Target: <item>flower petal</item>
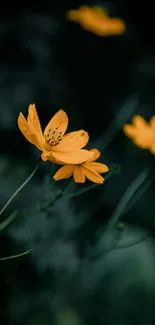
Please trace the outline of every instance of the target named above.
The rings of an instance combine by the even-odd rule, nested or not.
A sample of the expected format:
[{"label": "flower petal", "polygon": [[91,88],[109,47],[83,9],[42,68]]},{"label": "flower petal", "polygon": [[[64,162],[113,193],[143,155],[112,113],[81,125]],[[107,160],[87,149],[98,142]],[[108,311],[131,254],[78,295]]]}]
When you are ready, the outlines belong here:
[{"label": "flower petal", "polygon": [[110,19],[106,19],[98,21],[98,25],[96,21],[96,27],[94,31],[95,31],[97,35],[102,36],[118,35],[124,33],[126,27],[124,23],[121,19],[112,19],[108,18]]},{"label": "flower petal", "polygon": [[66,165],[62,167],[55,173],[55,176],[54,174],[53,179],[57,181],[62,179],[66,179],[72,176],[74,167],[74,165]]},{"label": "flower petal", "polygon": [[58,161],[63,164],[80,164],[84,162],[88,159],[92,157],[93,154],[87,150],[81,149],[80,149],[73,152],[55,152],[52,150],[51,152],[47,153],[47,156],[49,161],[51,160],[52,162],[53,156],[55,160]]},{"label": "flower petal", "polygon": [[155,142],[149,149],[152,154],[155,155]]},{"label": "flower petal", "polygon": [[104,182],[104,178],[96,172],[94,170],[90,169],[87,167],[87,168],[83,166],[80,167],[82,168],[86,178],[91,181],[98,184],[102,184]]},{"label": "flower petal", "polygon": [[38,148],[38,150],[42,150],[40,148],[40,143],[39,145],[38,140],[35,134],[33,134],[28,123],[25,118],[23,114],[21,112],[18,117],[17,124],[18,122],[18,126],[20,130],[24,136],[27,140]]},{"label": "flower petal", "polygon": [[76,10],[69,10],[66,15],[66,18],[71,21],[78,21],[79,16],[79,12]]},{"label": "flower petal", "polygon": [[125,25],[123,21],[120,20],[122,19],[112,19],[105,17],[99,17],[99,14],[96,15],[96,17],[94,12],[94,17],[88,19],[83,22],[82,24],[85,29],[94,33],[99,36],[104,36],[117,35],[122,34],[125,30]]},{"label": "flower petal", "polygon": [[66,15],[66,18],[71,21],[81,22],[82,21],[86,18],[87,20],[87,14],[88,16],[91,12],[91,9],[87,6],[86,5],[82,5],[81,7],[80,5],[80,8],[76,10],[69,10]]},{"label": "flower petal", "polygon": [[146,127],[147,125],[148,127],[148,124],[145,119],[141,116],[139,115],[135,115],[132,120],[132,122],[136,128],[142,128],[142,129]]},{"label": "flower petal", "polygon": [[23,114],[21,112],[18,117],[17,123],[20,130],[24,136],[30,143],[34,144],[33,140],[34,140],[31,132],[27,122]]},{"label": "flower petal", "polygon": [[50,129],[58,129],[56,130],[60,133],[61,132],[62,137],[65,133],[68,127],[68,117],[64,110],[59,110],[52,118],[48,124],[47,125],[44,131],[44,136],[48,136],[46,135],[48,134]]},{"label": "flower petal", "polygon": [[94,12],[89,10],[90,11],[85,12],[82,17],[82,14],[79,20],[79,22],[85,30],[89,31],[96,32],[96,31],[98,28],[99,20],[97,16],[96,16]]},{"label": "flower petal", "polygon": [[155,129],[155,116],[152,116],[149,122],[150,126],[154,129]]},{"label": "flower petal", "polygon": [[74,171],[73,169],[73,173],[74,181],[77,183],[84,183],[85,181],[85,175],[82,167],[80,166],[75,166]]},{"label": "flower petal", "polygon": [[91,7],[83,5],[77,10],[72,10],[68,11],[67,16],[69,20],[78,22],[88,31],[90,31],[94,33],[99,36],[104,36],[117,35],[121,34],[125,31],[126,27],[125,24],[122,19],[116,18],[109,18],[107,12],[102,8],[97,6],[93,6]]},{"label": "flower petal", "polygon": [[123,127],[123,130],[126,136],[130,138],[134,138],[137,134],[137,131],[135,127],[134,126],[129,124],[125,124]]},{"label": "flower petal", "polygon": [[83,148],[88,143],[89,137],[88,133],[87,132],[83,130],[81,130],[72,132],[66,134],[60,142],[59,144],[53,147],[52,148],[53,151],[58,152],[66,152],[75,151],[75,150]]},{"label": "flower petal", "polygon": [[105,164],[104,164],[97,162],[87,162],[83,164],[83,167],[85,167],[94,171],[98,173],[104,173],[109,171],[108,165],[107,167]]},{"label": "flower petal", "polygon": [[38,141],[39,149],[42,150],[43,142],[44,144],[44,139],[40,123],[38,115],[36,109],[35,104],[30,104],[28,108],[28,116],[27,121],[30,128],[32,132],[32,133],[36,135]]},{"label": "flower petal", "polygon": [[88,162],[92,162],[97,160],[100,156],[100,151],[98,149],[94,148],[90,150],[89,151],[93,153],[93,157],[90,159],[86,161]]},{"label": "flower petal", "polygon": [[154,142],[155,136],[154,131],[150,128],[146,131],[145,129],[142,134],[136,136],[133,140],[134,143],[138,146],[143,149],[149,149],[150,145],[151,147],[153,142]]}]

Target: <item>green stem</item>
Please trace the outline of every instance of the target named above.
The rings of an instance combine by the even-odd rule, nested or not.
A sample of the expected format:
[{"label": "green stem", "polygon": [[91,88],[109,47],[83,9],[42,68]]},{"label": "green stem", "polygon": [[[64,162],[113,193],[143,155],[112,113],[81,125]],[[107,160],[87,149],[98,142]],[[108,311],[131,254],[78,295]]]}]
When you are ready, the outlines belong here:
[{"label": "green stem", "polygon": [[118,205],[114,211],[111,218],[110,219],[105,228],[105,232],[106,231],[112,228],[116,225],[120,218],[123,212],[127,206],[130,200],[137,190],[143,183],[147,178],[149,174],[150,170],[148,167],[147,169],[143,170],[133,182],[127,189],[124,194]]},{"label": "green stem", "polygon": [[122,129],[122,125],[133,115],[138,105],[140,94],[137,93],[137,94],[130,95],[129,97],[123,104],[116,115],[106,131],[100,137],[100,143],[102,143],[102,148],[101,153],[103,153],[108,146]]},{"label": "green stem", "polygon": [[135,194],[134,198],[133,198],[131,203],[129,203],[129,204],[125,210],[125,213],[127,213],[139,199],[146,191],[150,186],[154,180],[155,179],[155,175],[153,175],[152,177],[151,175],[151,179],[150,177],[145,184],[141,187],[140,188]]},{"label": "green stem", "polygon": [[0,258],[0,261],[10,260],[13,259],[27,255],[33,251],[32,249],[29,250],[24,252],[16,255],[14,255],[7,257]]},{"label": "green stem", "polygon": [[60,188],[56,194],[56,197],[49,203],[51,204],[47,204],[41,207],[41,210],[43,210],[51,208],[56,201],[64,195],[62,194],[66,191],[65,190],[68,186],[72,180],[70,179],[69,178],[65,185],[63,189],[64,190],[60,190]]},{"label": "green stem", "polygon": [[2,231],[7,227],[13,222],[17,215],[17,211],[14,211],[10,216],[0,223],[0,231]]},{"label": "green stem", "polygon": [[31,179],[33,177],[37,170],[40,163],[40,158],[39,161],[37,164],[35,168],[30,175],[25,181],[15,192],[11,197],[0,211],[0,216],[2,215],[5,210],[12,201],[16,196],[24,187]]},{"label": "green stem", "polygon": [[[83,194],[86,192],[88,192],[90,190],[99,186],[99,184],[94,183],[92,184],[91,184],[88,186],[79,190],[72,194],[69,194],[63,197],[66,199],[69,199],[74,198]],[[112,176],[114,173],[115,175],[115,168],[111,169],[110,169],[107,175],[105,175],[104,179],[106,180]]]},{"label": "green stem", "polygon": [[91,184],[85,188],[83,188],[79,190],[73,194],[71,194],[64,196],[65,199],[69,199],[74,198],[81,195],[90,190],[91,190],[96,187],[100,185],[95,183],[94,183],[92,184]]}]

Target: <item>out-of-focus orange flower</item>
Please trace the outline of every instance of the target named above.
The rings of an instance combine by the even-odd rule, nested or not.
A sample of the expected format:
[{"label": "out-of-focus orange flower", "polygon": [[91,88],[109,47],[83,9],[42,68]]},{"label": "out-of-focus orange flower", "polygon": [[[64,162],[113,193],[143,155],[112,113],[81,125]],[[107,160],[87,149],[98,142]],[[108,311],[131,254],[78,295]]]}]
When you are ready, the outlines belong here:
[{"label": "out-of-focus orange flower", "polygon": [[147,123],[144,118],[138,115],[135,115],[132,120],[132,124],[125,124],[123,128],[124,133],[130,138],[131,138],[135,145],[141,148],[142,149],[148,149],[154,156],[155,154],[155,116],[151,117],[150,121]]},{"label": "out-of-focus orange flower", "polygon": [[104,178],[99,174],[108,172],[109,168],[104,164],[96,161],[100,156],[100,154],[99,150],[95,149],[91,149],[90,152],[93,153],[93,158],[87,159],[84,163],[75,165],[71,164],[68,164],[62,167],[57,171],[53,177],[56,181],[69,178],[73,175],[75,183],[84,183],[87,179],[95,183],[101,184],[104,182]]},{"label": "out-of-focus orange flower", "polygon": [[108,16],[105,9],[98,7],[91,7],[83,5],[79,9],[75,10],[69,10],[66,15],[67,19],[76,22],[80,23],[85,30],[92,32],[97,35],[100,36],[106,36],[119,35],[124,33],[126,28],[126,26],[122,19],[118,18],[112,18]]},{"label": "out-of-focus orange flower", "polygon": [[26,120],[22,113],[19,114],[18,121],[18,126],[20,130],[27,140],[38,148],[42,152],[41,157],[43,161],[49,160],[49,161],[60,164],[77,164],[82,163],[88,159],[90,159],[93,157],[93,153],[89,151],[81,148],[85,147],[88,142],[89,138],[88,133],[83,130],[76,131],[65,134],[68,126],[68,116],[63,110],[59,110],[52,118],[45,128],[44,133],[42,130],[39,119],[36,109],[35,104],[31,104],[28,108],[28,116]]}]

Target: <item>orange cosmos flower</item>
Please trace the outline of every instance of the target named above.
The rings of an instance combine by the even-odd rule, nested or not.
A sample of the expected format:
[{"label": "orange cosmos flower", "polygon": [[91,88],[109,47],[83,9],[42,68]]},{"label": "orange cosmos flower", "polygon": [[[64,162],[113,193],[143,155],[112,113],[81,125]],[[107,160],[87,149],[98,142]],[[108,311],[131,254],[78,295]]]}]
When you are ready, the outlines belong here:
[{"label": "orange cosmos flower", "polygon": [[72,165],[74,164],[68,164],[62,167],[57,171],[53,177],[55,181],[56,180],[67,179],[73,175],[75,183],[84,183],[86,180],[86,178],[91,181],[95,183],[101,184],[104,182],[104,178],[99,174],[102,173],[108,172],[109,168],[104,164],[94,161],[96,160],[100,157],[100,153],[99,150],[95,149],[91,149],[90,152],[93,153],[93,157],[86,160],[84,163],[80,164]]},{"label": "orange cosmos flower", "polygon": [[155,152],[155,116],[152,117],[148,123],[146,122],[144,118],[138,115],[135,115],[132,120],[132,124],[125,124],[123,128],[123,130],[126,135],[127,136],[132,139],[132,140],[136,145],[142,149],[148,149],[154,156]]},{"label": "orange cosmos flower", "polygon": [[81,6],[79,9],[75,10],[69,10],[67,13],[67,19],[76,22],[80,23],[83,27],[85,29],[99,36],[106,36],[119,35],[124,33],[126,28],[125,24],[122,19],[116,18],[109,18],[105,10],[105,9],[98,7]]},{"label": "orange cosmos flower", "polygon": [[52,118],[45,128],[43,133],[42,130],[39,119],[36,109],[35,104],[31,104],[28,108],[28,116],[26,120],[22,113],[19,114],[18,121],[18,126],[20,130],[27,140],[38,148],[42,152],[41,157],[44,161],[48,160],[60,164],[77,164],[82,163],[93,156],[93,154],[87,150],[82,149],[87,143],[89,139],[88,133],[83,130],[76,131],[65,134],[68,126],[68,119],[67,115],[63,110],[59,110]]}]

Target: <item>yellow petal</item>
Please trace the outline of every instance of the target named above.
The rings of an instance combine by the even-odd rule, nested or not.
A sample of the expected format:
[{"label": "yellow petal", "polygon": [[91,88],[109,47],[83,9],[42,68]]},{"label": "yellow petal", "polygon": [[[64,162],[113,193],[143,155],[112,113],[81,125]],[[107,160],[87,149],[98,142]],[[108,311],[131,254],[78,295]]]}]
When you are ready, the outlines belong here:
[{"label": "yellow petal", "polygon": [[[92,157],[93,154],[87,150],[82,149],[71,152],[54,152],[52,149],[52,151],[48,153],[48,159],[50,162],[50,159],[52,162],[53,156],[55,160],[58,161],[63,164],[80,164],[84,162],[88,159]],[[51,159],[49,158],[51,157]]]},{"label": "yellow petal", "polygon": [[44,136],[46,137],[51,130],[55,130],[56,129],[59,134],[60,132],[62,136],[64,135],[68,127],[68,117],[66,113],[62,110],[59,110],[52,118],[48,124],[47,125],[44,131]]},{"label": "yellow petal", "polygon": [[124,22],[120,19],[110,19],[109,17],[109,19],[98,22],[98,27],[96,31],[97,32],[99,36],[103,36],[118,35],[124,33],[126,27],[125,26]]},{"label": "yellow petal", "polygon": [[104,36],[117,35],[121,34],[125,31],[126,27],[124,21],[123,23],[122,19],[116,18],[112,18],[108,17],[106,10],[103,8],[95,6],[91,7],[83,5],[77,10],[72,10],[68,11],[67,16],[69,20],[78,22],[82,25],[85,30],[90,31],[94,33],[99,36]]},{"label": "yellow petal", "polygon": [[32,132],[32,133],[36,135],[38,141],[39,149],[42,150],[43,142],[44,144],[44,139],[40,123],[38,115],[36,109],[35,104],[30,104],[28,110],[28,116],[27,121],[30,128]]},{"label": "yellow petal", "polygon": [[62,167],[55,173],[55,176],[54,174],[53,179],[57,181],[62,179],[66,179],[72,176],[74,167],[74,165],[66,165]]},{"label": "yellow petal", "polygon": [[96,16],[94,13],[94,16],[84,21],[82,24],[85,29],[94,33],[99,36],[104,36],[117,35],[122,34],[125,30],[125,25],[121,20],[117,19],[104,18],[104,19],[97,14]]},{"label": "yellow petal", "polygon": [[98,184],[102,184],[104,182],[104,178],[96,172],[94,170],[81,166],[81,168],[82,168],[86,178],[91,181]]},{"label": "yellow petal", "polygon": [[152,116],[149,122],[150,126],[154,129],[155,129],[155,116]]},{"label": "yellow petal", "polygon": [[24,136],[30,143],[34,144],[33,140],[34,140],[31,132],[27,122],[23,114],[21,112],[18,117],[17,123],[20,130]]},{"label": "yellow petal", "polygon": [[149,149],[152,154],[155,155],[155,142],[153,145],[152,143],[152,147],[151,145]]},{"label": "yellow petal", "polygon": [[69,10],[66,15],[66,18],[71,21],[78,21],[79,16],[79,12],[76,10]]},{"label": "yellow petal", "polygon": [[83,28],[88,31],[92,31],[92,32],[96,31],[96,30],[98,26],[98,19],[95,14],[96,13],[89,11],[91,12],[87,11],[89,12],[84,12],[86,13],[82,16],[81,16],[79,21]]},{"label": "yellow petal", "polygon": [[134,138],[137,134],[137,130],[134,126],[129,124],[125,124],[123,127],[123,130],[126,136],[128,136],[130,138]]},{"label": "yellow petal", "polygon": [[104,173],[109,171],[109,168],[104,164],[97,162],[87,162],[83,164],[83,167],[86,167],[88,169],[94,170],[95,172],[100,173]]},{"label": "yellow petal", "polygon": [[52,151],[57,152],[63,151],[66,152],[75,151],[75,150],[83,148],[88,143],[89,137],[88,133],[83,130],[81,130],[72,132],[66,134],[60,142],[59,144],[53,147],[52,146]]},{"label": "yellow petal", "polygon": [[73,169],[73,173],[74,181],[77,183],[84,183],[85,181],[85,175],[83,170],[81,166],[75,166],[74,171]]},{"label": "yellow petal", "polygon": [[152,144],[154,141],[155,136],[154,131],[150,128],[147,129],[149,130],[144,130],[143,133],[142,133],[134,138],[133,140],[135,144],[141,148],[145,149],[149,149],[149,148]]},{"label": "yellow petal", "polygon": [[143,139],[139,138],[137,138],[133,140],[133,143],[138,147],[142,149],[148,149],[149,144],[145,142],[143,142]]},{"label": "yellow petal", "polygon": [[80,7],[80,8],[76,10],[69,10],[66,15],[66,18],[72,21],[74,21],[79,22],[85,18],[86,15],[87,17],[87,14],[91,13],[91,9],[87,6],[83,5],[81,6]]},{"label": "yellow petal", "polygon": [[38,148],[39,151],[40,149],[40,143],[39,145],[38,140],[35,134],[33,134],[28,123],[22,113],[20,113],[17,121],[18,125],[19,128],[22,133],[27,140]]},{"label": "yellow petal", "polygon": [[94,148],[90,150],[89,151],[93,153],[93,157],[90,159],[86,161],[88,162],[92,162],[96,160],[100,157],[100,151],[98,149]]},{"label": "yellow petal", "polygon": [[147,125],[148,127],[148,124],[145,119],[141,116],[139,115],[135,115],[132,120],[132,122],[136,128],[142,128],[142,129],[146,127]]}]

